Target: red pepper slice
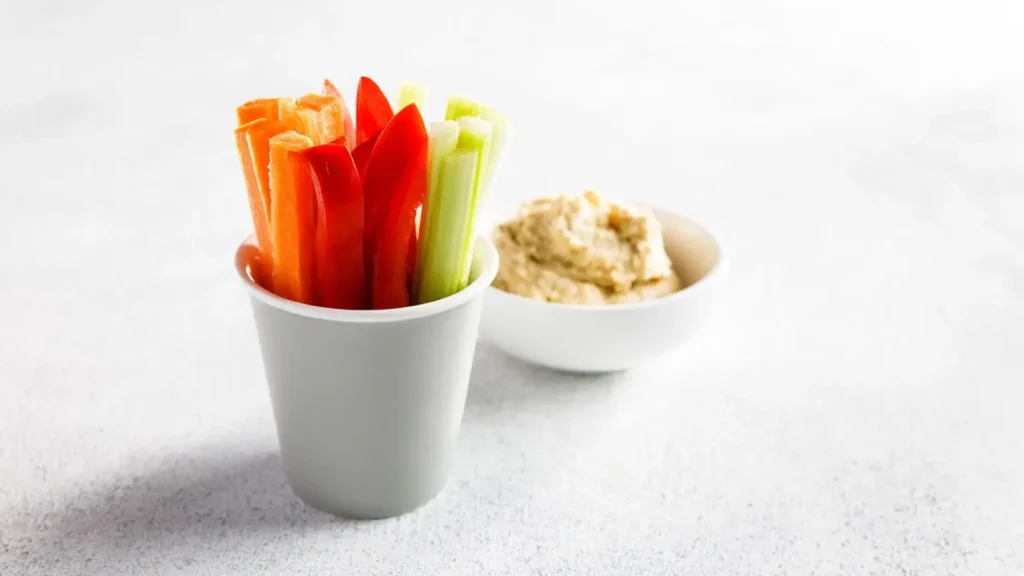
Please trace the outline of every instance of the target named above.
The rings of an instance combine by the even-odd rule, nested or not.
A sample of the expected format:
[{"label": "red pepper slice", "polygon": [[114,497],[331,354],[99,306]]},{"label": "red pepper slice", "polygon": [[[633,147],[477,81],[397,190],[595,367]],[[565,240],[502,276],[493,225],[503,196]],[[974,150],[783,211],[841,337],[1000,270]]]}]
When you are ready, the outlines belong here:
[{"label": "red pepper slice", "polygon": [[410,251],[415,252],[415,211],[422,203],[426,192],[428,173],[428,137],[419,109],[414,105],[403,108],[383,129],[368,161],[364,189],[364,200],[366,209],[364,253],[368,255],[371,306],[375,309],[409,306],[410,299],[408,282]]},{"label": "red pepper slice", "polygon": [[418,238],[414,220],[413,228],[410,233],[408,240],[408,251],[406,261],[406,281],[409,291],[410,297],[413,293],[413,285],[418,255]]},{"label": "red pepper slice", "polygon": [[358,170],[361,178],[365,180],[366,168],[372,152],[379,138],[380,132],[378,132],[355,148],[352,152],[353,159]]},{"label": "red pepper slice", "polygon": [[354,162],[348,148],[333,143],[305,149],[302,154],[308,162],[317,201],[317,222],[315,246],[319,304],[333,308],[366,309],[364,259],[363,248],[364,214],[362,187]]},{"label": "red pepper slice", "polygon": [[360,145],[386,126],[394,116],[393,110],[386,96],[377,84],[371,79],[367,77],[361,77],[357,87],[356,108],[356,146]]},{"label": "red pepper slice", "polygon": [[342,117],[345,133],[343,137],[344,141],[343,144],[351,149],[355,146],[355,125],[353,117],[345,102],[345,101],[340,91],[329,79],[325,79],[323,89],[325,95],[336,97],[341,100],[342,113]]}]

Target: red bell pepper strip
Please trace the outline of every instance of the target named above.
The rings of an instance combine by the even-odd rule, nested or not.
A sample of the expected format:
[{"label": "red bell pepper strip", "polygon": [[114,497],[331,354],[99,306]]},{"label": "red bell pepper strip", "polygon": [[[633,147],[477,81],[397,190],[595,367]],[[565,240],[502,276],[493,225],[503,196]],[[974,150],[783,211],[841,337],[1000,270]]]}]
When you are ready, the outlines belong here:
[{"label": "red bell pepper strip", "polygon": [[410,233],[408,240],[408,252],[406,262],[406,281],[409,291],[410,297],[414,293],[413,286],[419,249],[418,248],[418,239],[415,221],[414,221],[413,228]]},{"label": "red bell pepper strip", "polygon": [[356,146],[360,145],[386,126],[394,116],[393,110],[386,96],[377,84],[371,79],[367,77],[361,77],[357,88],[356,107]]},{"label": "red bell pepper strip", "polygon": [[348,148],[335,144],[325,144],[304,150],[302,154],[308,162],[317,201],[316,250],[316,269],[319,303],[325,307],[348,309],[366,309],[364,258],[363,249],[364,213],[362,185]]},{"label": "red bell pepper strip", "polygon": [[344,98],[341,93],[333,83],[329,80],[325,78],[323,89],[325,95],[336,97],[341,99],[342,117],[344,128],[344,145],[351,149],[355,147],[356,143],[355,123],[352,115],[345,102]]},{"label": "red bell pepper strip", "polygon": [[368,255],[371,306],[375,309],[409,306],[410,298],[408,281],[409,271],[409,251],[414,248],[415,212],[422,203],[425,195],[428,177],[428,136],[418,107],[411,105],[402,109],[383,129],[368,161],[364,186],[364,200],[366,207],[364,253]]},{"label": "red bell pepper strip", "polygon": [[365,179],[365,175],[366,167],[369,161],[372,151],[378,140],[380,131],[355,148],[352,152],[353,159],[358,170],[361,179]]}]

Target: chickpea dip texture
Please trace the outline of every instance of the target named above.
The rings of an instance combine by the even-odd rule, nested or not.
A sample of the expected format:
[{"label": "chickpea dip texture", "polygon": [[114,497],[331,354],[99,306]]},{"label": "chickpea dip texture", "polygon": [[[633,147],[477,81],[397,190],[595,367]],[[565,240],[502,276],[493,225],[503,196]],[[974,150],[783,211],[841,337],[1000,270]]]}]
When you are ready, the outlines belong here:
[{"label": "chickpea dip texture", "polygon": [[521,206],[518,217],[500,225],[495,232],[495,244],[500,256],[500,268],[493,285],[501,290],[524,297],[555,303],[592,305],[605,305],[653,300],[682,289],[681,283],[665,251],[661,226],[650,209],[607,201],[590,190],[582,195],[537,198]]}]

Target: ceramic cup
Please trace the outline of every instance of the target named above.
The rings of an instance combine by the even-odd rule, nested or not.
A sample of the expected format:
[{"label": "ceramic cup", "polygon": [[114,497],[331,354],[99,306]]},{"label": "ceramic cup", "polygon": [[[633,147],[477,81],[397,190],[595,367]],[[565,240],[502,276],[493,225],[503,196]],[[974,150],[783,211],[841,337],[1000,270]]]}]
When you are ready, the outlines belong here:
[{"label": "ceramic cup", "polygon": [[309,506],[344,517],[381,518],[407,513],[431,500],[443,489],[451,470],[464,408],[485,290],[496,276],[499,258],[491,241],[482,236],[477,240],[471,285],[451,297],[431,303],[392,310],[354,311],[323,308],[285,300],[262,288],[251,275],[258,267],[258,253],[251,237],[237,249],[235,266],[250,297],[271,398],[283,465],[294,493]]}]

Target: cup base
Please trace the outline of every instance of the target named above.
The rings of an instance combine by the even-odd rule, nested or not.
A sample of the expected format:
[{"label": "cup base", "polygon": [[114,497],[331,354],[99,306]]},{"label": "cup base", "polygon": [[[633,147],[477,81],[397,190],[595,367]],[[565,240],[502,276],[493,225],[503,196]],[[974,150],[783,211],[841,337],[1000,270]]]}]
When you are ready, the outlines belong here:
[{"label": "cup base", "polygon": [[340,518],[352,520],[379,520],[398,517],[415,511],[437,498],[445,489],[447,482],[442,482],[439,486],[422,495],[418,498],[408,498],[400,501],[396,500],[383,505],[378,503],[354,501],[342,502],[319,495],[312,491],[305,490],[298,486],[290,484],[291,491],[306,505],[320,511]]}]

